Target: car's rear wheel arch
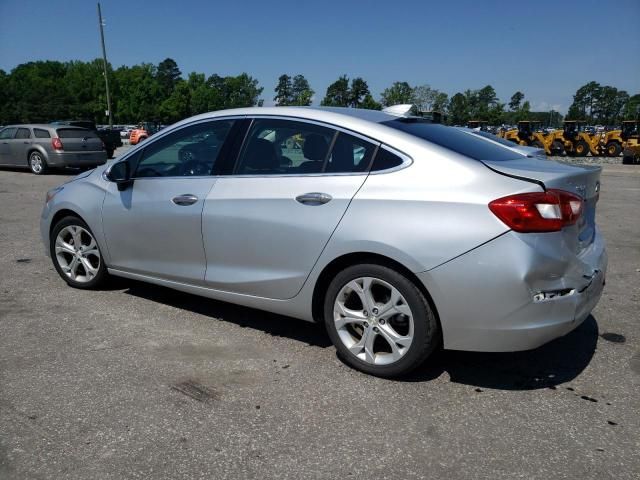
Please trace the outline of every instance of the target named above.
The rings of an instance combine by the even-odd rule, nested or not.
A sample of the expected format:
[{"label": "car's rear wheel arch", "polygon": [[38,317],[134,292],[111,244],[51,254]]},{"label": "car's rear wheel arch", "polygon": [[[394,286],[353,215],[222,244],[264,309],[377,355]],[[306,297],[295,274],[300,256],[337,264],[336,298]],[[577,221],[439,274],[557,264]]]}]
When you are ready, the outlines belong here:
[{"label": "car's rear wheel arch", "polygon": [[426,298],[438,324],[438,330],[441,335],[442,329],[437,308],[430,294],[424,285],[411,270],[399,262],[383,255],[367,252],[354,252],[338,257],[324,267],[317,280],[314,289],[312,303],[313,320],[319,323],[324,322],[324,316],[323,307],[327,290],[334,277],[341,271],[349,267],[361,264],[374,264],[387,267],[401,274],[411,281],[420,291]]}]

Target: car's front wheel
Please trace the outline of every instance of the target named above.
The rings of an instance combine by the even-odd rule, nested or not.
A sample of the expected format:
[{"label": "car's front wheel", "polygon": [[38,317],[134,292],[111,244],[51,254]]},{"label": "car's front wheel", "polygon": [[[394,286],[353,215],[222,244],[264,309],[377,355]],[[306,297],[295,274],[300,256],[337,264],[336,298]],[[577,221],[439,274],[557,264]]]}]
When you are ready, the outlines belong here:
[{"label": "car's front wheel", "polygon": [[341,359],[354,368],[376,376],[389,377],[405,374],[423,363],[439,344],[440,336],[437,320],[425,296],[409,278],[390,268],[375,264],[362,264],[347,268],[338,274],[330,284],[325,297],[324,316],[326,327]]},{"label": "car's front wheel", "polygon": [[94,288],[103,283],[107,275],[106,268],[98,245],[88,225],[78,217],[68,216],[60,220],[53,228],[50,238],[50,249],[53,262],[57,272],[69,285],[76,288],[87,289]]}]

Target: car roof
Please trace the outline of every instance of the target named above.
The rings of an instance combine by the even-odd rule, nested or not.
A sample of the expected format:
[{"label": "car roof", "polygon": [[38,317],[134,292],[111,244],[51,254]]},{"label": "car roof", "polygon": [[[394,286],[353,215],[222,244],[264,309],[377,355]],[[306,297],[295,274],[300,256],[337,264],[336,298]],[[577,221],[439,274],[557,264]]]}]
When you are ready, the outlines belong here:
[{"label": "car roof", "polygon": [[69,125],[59,125],[40,123],[36,123],[32,124],[15,124],[7,125],[2,128],[10,128],[8,127],[17,128],[39,128],[48,129],[65,128],[78,129],[87,130],[85,128]]},{"label": "car roof", "polygon": [[339,123],[350,120],[373,123],[380,123],[398,118],[396,116],[376,110],[359,109],[343,107],[320,107],[312,106],[304,107],[285,106],[281,107],[250,107],[215,111],[201,114],[186,120],[190,121],[231,115],[238,116],[286,116],[313,120],[324,121],[328,123]]}]

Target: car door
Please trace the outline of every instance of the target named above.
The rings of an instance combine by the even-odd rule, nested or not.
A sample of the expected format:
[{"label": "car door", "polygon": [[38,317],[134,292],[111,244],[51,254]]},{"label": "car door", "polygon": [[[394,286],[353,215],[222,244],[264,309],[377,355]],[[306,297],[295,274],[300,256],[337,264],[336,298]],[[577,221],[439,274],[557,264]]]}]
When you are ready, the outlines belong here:
[{"label": "car door", "polygon": [[17,128],[13,127],[8,127],[0,130],[0,164],[7,165],[13,165],[15,164],[12,159],[11,148],[13,138],[17,131]]},{"label": "car door", "polygon": [[11,163],[18,166],[23,166],[27,165],[27,157],[30,146],[32,142],[30,129],[25,127],[19,127],[13,139],[9,140],[10,146],[10,151]]},{"label": "car door", "polygon": [[203,236],[207,261],[206,286],[220,290],[275,299],[293,298],[299,291],[346,210],[351,200],[366,179],[368,166],[378,145],[363,138],[313,123],[294,120],[261,117],[253,119],[233,173],[219,176],[205,203],[203,214]]},{"label": "car door", "polygon": [[[202,237],[202,213],[204,202],[215,181],[211,174],[213,166],[225,156],[224,146],[234,123],[233,118],[214,121],[205,121],[189,125],[152,140],[129,159],[134,184],[120,192],[115,182],[108,185],[103,206],[103,226],[110,258],[110,267],[118,270],[191,283],[203,283],[206,266]],[[218,148],[210,148],[198,155],[192,147],[210,136],[215,136]]]}]

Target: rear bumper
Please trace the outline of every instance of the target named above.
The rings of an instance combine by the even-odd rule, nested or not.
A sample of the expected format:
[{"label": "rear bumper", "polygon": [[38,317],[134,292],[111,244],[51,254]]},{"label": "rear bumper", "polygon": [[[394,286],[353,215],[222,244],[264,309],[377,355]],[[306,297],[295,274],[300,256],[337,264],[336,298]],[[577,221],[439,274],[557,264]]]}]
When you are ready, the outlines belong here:
[{"label": "rear bumper", "polygon": [[607,266],[607,257],[604,240],[597,230],[593,243],[578,255],[570,251],[568,246],[563,243],[561,235],[553,233],[532,235],[510,232],[435,269],[417,275],[432,295],[441,320],[445,348],[475,351],[515,351],[532,349],[570,332],[586,319],[598,302],[603,289]]},{"label": "rear bumper", "polygon": [[107,160],[107,153],[103,151],[98,152],[59,152],[49,153],[47,161],[48,165],[54,167],[72,167],[95,166],[104,164]]}]

